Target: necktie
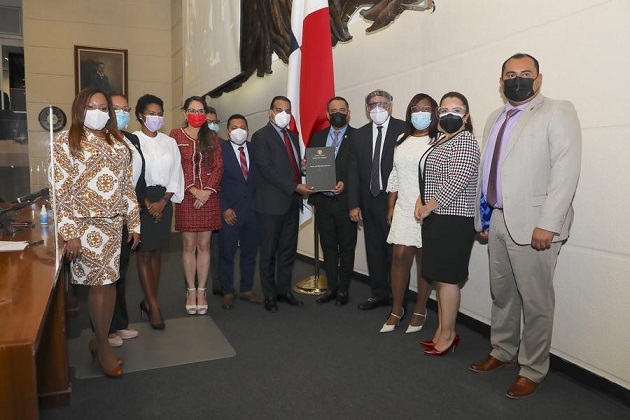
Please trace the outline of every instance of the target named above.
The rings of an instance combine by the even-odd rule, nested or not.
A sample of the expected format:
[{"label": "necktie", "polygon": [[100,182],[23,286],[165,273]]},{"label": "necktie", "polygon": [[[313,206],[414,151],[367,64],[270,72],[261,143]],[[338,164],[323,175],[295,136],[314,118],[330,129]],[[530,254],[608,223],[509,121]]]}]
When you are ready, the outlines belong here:
[{"label": "necktie", "polygon": [[286,150],[288,155],[292,170],[294,180],[296,184],[300,184],[301,182],[300,178],[299,171],[289,136],[286,130],[282,130],[283,134],[283,138]]},{"label": "necktie", "polygon": [[248,169],[246,157],[243,146],[239,146],[238,149],[240,153],[240,167],[243,174],[244,179],[247,180],[249,171]]},{"label": "necktie", "polygon": [[372,162],[371,173],[370,187],[370,191],[373,197],[379,196],[381,190],[380,183],[380,152],[382,141],[382,126],[377,126],[378,134],[377,133],[376,144],[374,150]]},{"label": "necktie", "polygon": [[333,138],[333,146],[335,149],[335,158],[336,156],[338,151],[339,143],[339,136],[340,132],[336,130],[334,130],[333,133],[334,133]]},{"label": "necktie", "polygon": [[489,205],[493,207],[496,206],[498,200],[497,183],[497,174],[499,165],[500,151],[503,140],[503,135],[507,126],[508,122],[514,115],[521,110],[515,108],[508,111],[505,119],[498,132],[493,152],[487,187],[486,196],[486,200]]}]

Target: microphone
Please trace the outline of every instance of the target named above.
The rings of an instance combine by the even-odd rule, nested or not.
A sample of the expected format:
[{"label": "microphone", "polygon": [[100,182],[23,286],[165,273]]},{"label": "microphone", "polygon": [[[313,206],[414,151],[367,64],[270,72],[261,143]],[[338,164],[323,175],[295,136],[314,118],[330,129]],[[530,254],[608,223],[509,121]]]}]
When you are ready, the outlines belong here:
[{"label": "microphone", "polygon": [[10,206],[12,207],[0,209],[0,214],[8,213],[22,209],[22,208],[30,206],[33,203],[30,201],[22,201],[24,202],[12,204],[14,205]]},{"label": "microphone", "polygon": [[47,196],[49,196],[49,188],[45,188],[38,191],[34,192],[33,192],[24,196],[18,197],[14,203],[33,202],[38,199]]}]

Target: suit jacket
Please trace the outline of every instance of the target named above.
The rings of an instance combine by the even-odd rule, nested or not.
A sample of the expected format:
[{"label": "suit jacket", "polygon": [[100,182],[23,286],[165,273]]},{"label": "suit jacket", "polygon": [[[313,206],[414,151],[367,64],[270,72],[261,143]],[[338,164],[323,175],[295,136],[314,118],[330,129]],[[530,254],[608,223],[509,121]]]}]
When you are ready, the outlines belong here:
[{"label": "suit jacket", "polygon": [[[530,244],[533,230],[536,227],[555,232],[554,242],[566,240],[573,217],[572,201],[577,187],[581,164],[581,128],[574,106],[568,101],[552,100],[539,94],[530,103],[512,131],[501,168],[504,218],[509,232],[515,242],[522,245]],[[490,115],[484,130],[482,158],[476,198],[480,198],[483,179],[483,164],[491,164],[483,159],[492,127],[505,108],[501,107]],[[475,224],[476,230],[481,231],[479,206],[476,206]]]},{"label": "suit jacket", "polygon": [[[297,185],[294,181],[291,164],[283,140],[270,121],[267,125],[255,132],[252,136],[251,146],[249,150],[258,171],[258,181],[253,204],[254,210],[263,214],[282,215],[288,211]],[[298,155],[297,165],[299,169],[301,159],[298,135],[287,129],[289,136]]]},{"label": "suit jacket", "polygon": [[[373,154],[372,151],[372,140],[373,122],[370,122],[354,131],[351,151],[348,163],[348,182],[347,188],[349,209],[360,207],[369,201],[372,197],[370,190],[371,170]],[[381,178],[384,191],[387,186],[388,179],[393,166],[393,159],[395,143],[397,139],[405,130],[405,122],[396,118],[390,117],[387,130],[385,134],[382,154],[381,157]]]},{"label": "suit jacket", "polygon": [[141,174],[136,184],[135,189],[138,202],[141,208],[144,208],[145,202],[144,202],[146,194],[145,167],[145,160],[141,148],[139,140],[137,136],[131,133],[122,130],[123,135],[129,140],[138,151],[140,155],[142,162],[142,167]]},{"label": "suit jacket", "polygon": [[[353,134],[356,130],[352,127],[348,126],[345,132],[342,142],[335,159],[336,180],[344,183],[344,190],[336,198],[344,208],[347,208],[347,184],[348,162],[352,147],[351,145]],[[330,130],[330,127],[313,133],[309,147],[325,147]],[[309,195],[308,203],[315,206],[324,205],[331,200],[321,193]]]},{"label": "suit jacket", "polygon": [[221,212],[222,213],[231,208],[237,215],[240,218],[252,210],[252,205],[254,193],[256,186],[257,170],[253,162],[251,150],[246,142],[246,146],[249,153],[249,160],[248,165],[249,169],[248,178],[244,178],[240,165],[240,161],[235,154],[232,145],[231,141],[221,141],[220,145],[223,161],[223,174],[220,185],[219,197]]}]

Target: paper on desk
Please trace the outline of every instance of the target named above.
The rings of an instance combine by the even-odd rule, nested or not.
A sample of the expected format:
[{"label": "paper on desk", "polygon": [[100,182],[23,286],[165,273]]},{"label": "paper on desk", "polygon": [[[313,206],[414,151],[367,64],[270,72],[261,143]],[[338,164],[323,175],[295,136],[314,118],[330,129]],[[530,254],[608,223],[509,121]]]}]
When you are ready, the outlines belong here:
[{"label": "paper on desk", "polygon": [[29,243],[30,242],[24,241],[0,241],[0,252],[23,251]]}]

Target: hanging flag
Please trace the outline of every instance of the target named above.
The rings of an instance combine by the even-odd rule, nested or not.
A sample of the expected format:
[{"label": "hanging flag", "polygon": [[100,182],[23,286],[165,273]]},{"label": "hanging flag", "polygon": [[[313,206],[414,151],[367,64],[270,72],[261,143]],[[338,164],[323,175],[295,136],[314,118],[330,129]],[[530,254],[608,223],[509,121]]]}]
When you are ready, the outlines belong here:
[{"label": "hanging flag", "polygon": [[294,0],[292,5],[291,26],[291,42],[289,59],[288,96],[292,103],[292,109],[296,125],[303,147],[308,147],[312,134],[317,131],[329,126],[326,116],[326,107],[328,100],[334,96],[334,77],[328,0]]}]

